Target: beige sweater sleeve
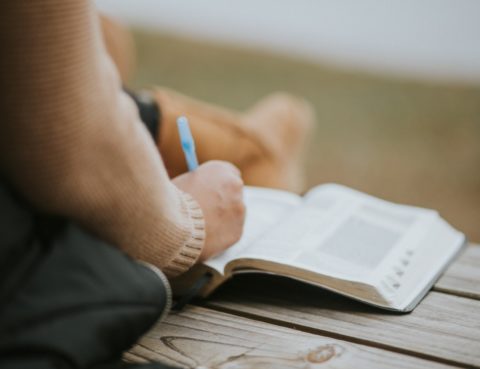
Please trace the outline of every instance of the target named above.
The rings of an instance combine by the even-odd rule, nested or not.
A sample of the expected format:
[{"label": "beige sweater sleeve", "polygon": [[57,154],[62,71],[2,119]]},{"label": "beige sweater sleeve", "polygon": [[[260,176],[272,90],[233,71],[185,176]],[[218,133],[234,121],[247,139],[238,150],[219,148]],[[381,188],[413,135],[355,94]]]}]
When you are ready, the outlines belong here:
[{"label": "beige sweater sleeve", "polygon": [[2,84],[2,96],[0,100],[0,170],[2,175],[40,210],[72,218],[103,239],[119,247],[132,256],[154,264],[171,276],[181,273],[190,267],[199,256],[204,240],[204,224],[201,209],[192,198],[178,190],[170,181],[154,144],[139,118],[133,102],[122,92],[119,77],[105,49],[100,32],[97,16],[91,2],[86,0],[41,0],[29,2],[9,1],[2,3],[0,14],[0,80]]}]

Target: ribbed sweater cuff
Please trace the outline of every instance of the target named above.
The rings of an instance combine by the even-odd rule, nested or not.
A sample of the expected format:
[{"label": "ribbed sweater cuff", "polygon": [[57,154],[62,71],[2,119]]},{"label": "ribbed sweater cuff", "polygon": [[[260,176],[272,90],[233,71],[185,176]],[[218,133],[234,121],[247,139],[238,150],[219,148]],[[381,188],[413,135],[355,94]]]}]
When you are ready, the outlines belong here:
[{"label": "ribbed sweater cuff", "polygon": [[186,271],[193,266],[199,257],[203,247],[205,239],[205,225],[203,213],[198,203],[188,194],[178,190],[178,192],[181,198],[182,208],[182,212],[184,216],[190,223],[190,235],[179,249],[176,255],[163,269],[163,270],[168,277],[173,277]]}]

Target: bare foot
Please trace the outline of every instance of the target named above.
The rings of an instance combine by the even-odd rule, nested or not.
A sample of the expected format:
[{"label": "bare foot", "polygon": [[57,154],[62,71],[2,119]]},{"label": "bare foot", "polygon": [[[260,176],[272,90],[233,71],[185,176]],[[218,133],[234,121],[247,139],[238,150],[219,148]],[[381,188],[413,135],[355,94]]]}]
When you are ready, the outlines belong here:
[{"label": "bare foot", "polygon": [[303,158],[308,141],[314,127],[314,111],[311,105],[306,101],[285,93],[274,93],[261,100],[241,117],[248,129],[266,149],[267,155],[248,165],[243,166],[243,178],[246,184],[284,189],[296,192],[304,191],[305,182]]}]

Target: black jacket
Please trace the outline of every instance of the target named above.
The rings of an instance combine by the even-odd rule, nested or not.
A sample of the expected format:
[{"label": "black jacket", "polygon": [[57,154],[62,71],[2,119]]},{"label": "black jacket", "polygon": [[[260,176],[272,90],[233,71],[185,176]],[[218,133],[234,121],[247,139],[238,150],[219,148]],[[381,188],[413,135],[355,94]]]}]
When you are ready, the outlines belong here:
[{"label": "black jacket", "polygon": [[[161,273],[134,261],[114,247],[104,243],[90,235],[78,226],[63,219],[56,219],[39,215],[0,184],[0,368],[96,368],[117,367],[122,354],[169,309],[170,293],[168,283]],[[145,367],[167,368],[158,364],[151,364]]]}]

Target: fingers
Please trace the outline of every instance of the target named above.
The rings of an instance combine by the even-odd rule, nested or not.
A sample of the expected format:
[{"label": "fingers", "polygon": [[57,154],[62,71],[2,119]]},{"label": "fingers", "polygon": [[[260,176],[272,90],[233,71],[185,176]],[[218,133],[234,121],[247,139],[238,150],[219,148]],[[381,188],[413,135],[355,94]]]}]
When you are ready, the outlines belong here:
[{"label": "fingers", "polygon": [[191,194],[197,201],[202,209],[205,218],[206,240],[200,256],[199,261],[203,261],[223,251],[238,241],[242,235],[245,219],[246,209],[243,200],[243,183],[240,170],[230,163],[223,161],[210,161],[201,165],[194,171],[175,178],[173,182],[181,189]]},{"label": "fingers", "polygon": [[225,163],[229,166],[232,171],[240,178],[241,178],[241,172],[236,166],[231,163],[227,162],[223,162]]},{"label": "fingers", "polygon": [[200,166],[203,167],[214,167],[219,169],[223,169],[231,172],[237,176],[237,177],[241,177],[241,172],[236,166],[229,162],[225,161],[216,160],[212,160],[212,161],[205,162],[205,163]]}]

